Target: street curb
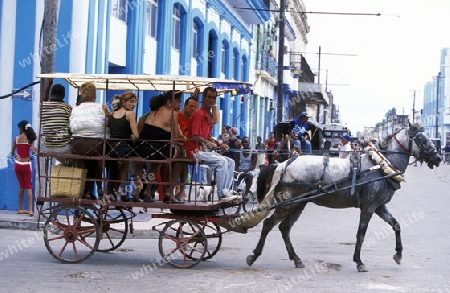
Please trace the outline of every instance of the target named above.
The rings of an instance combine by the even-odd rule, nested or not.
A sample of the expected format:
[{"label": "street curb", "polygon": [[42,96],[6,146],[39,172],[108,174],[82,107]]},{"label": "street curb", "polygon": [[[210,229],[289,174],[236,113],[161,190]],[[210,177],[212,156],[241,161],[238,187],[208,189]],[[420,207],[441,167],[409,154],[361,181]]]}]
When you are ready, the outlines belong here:
[{"label": "street curb", "polygon": [[44,227],[44,223],[39,223],[39,227],[37,221],[29,222],[31,221],[16,221],[0,220],[0,229],[10,229],[27,230],[31,230],[33,231],[40,230]]},{"label": "street curb", "polygon": [[[0,229],[24,230],[37,231],[42,231],[44,227],[44,223],[42,222],[39,223],[39,227],[37,221],[18,221],[4,220],[0,220]],[[151,229],[139,229],[133,228],[133,233],[128,232],[127,239],[159,239],[159,232]]]}]

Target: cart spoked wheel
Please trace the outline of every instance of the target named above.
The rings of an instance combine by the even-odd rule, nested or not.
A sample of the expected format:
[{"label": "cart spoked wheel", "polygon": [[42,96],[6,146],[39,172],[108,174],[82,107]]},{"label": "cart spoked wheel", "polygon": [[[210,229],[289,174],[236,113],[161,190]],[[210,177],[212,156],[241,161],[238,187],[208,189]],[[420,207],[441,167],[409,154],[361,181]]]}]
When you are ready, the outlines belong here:
[{"label": "cart spoked wheel", "polygon": [[[78,263],[83,261],[88,258],[97,250],[100,239],[99,227],[94,216],[82,207],[62,207],[56,209],[48,218],[45,223],[44,230],[44,240],[46,248],[53,257],[64,263]],[[84,219],[90,219],[86,222]]]},{"label": "cart spoked wheel", "polygon": [[[219,227],[216,223],[206,222],[201,222],[200,224],[207,239],[208,243],[207,248],[203,257],[203,260],[207,260],[212,258],[219,250],[221,246],[222,240],[222,234],[220,230],[220,225]],[[198,246],[197,245],[201,246],[202,244],[200,240],[200,243],[195,243],[194,246]],[[191,257],[194,259],[195,255]],[[192,256],[187,256],[190,257]]]},{"label": "cart spoked wheel", "polygon": [[201,226],[197,223],[191,220],[185,219],[177,219],[167,223],[160,233],[159,240],[159,251],[164,260],[176,267],[181,268],[189,268],[194,266],[202,260],[207,250],[207,238]]},{"label": "cart spoked wheel", "polygon": [[128,224],[128,220],[131,216],[130,212],[119,207],[108,207],[108,209],[106,210],[97,211],[97,218],[100,211],[101,213],[101,221],[97,220],[101,230],[102,234],[101,240],[98,246],[97,251],[106,252],[115,250],[121,246],[127,237],[129,227]]}]

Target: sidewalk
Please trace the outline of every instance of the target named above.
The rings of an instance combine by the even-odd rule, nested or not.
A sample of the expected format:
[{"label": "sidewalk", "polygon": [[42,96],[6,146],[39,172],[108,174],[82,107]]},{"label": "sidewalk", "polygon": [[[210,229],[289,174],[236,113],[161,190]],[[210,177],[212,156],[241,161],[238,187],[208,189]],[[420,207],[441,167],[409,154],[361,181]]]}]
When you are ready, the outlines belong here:
[{"label": "sidewalk", "polygon": [[[0,229],[9,229],[32,230],[42,230],[46,220],[41,216],[38,224],[38,219],[39,215],[35,212],[33,218],[26,214],[17,214],[17,211],[4,210],[0,210]],[[152,227],[164,222],[171,220],[167,219],[152,218],[152,213],[161,213],[161,209],[149,209],[147,214],[140,214],[138,207],[133,210],[137,214],[133,219],[133,233],[128,233],[127,238],[151,239],[155,239],[159,237],[159,233],[152,230]]]}]

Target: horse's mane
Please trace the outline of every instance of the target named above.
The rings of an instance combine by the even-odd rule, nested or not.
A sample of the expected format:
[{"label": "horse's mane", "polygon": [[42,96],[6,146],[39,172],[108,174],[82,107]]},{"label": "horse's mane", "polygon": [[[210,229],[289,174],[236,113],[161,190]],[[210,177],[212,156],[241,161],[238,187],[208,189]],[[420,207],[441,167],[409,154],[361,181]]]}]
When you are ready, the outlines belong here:
[{"label": "horse's mane", "polygon": [[277,168],[277,167],[276,163],[272,165],[266,166],[262,168],[258,176],[257,181],[257,198],[258,202],[262,201],[269,190],[271,186],[269,185],[271,184],[275,169]]}]

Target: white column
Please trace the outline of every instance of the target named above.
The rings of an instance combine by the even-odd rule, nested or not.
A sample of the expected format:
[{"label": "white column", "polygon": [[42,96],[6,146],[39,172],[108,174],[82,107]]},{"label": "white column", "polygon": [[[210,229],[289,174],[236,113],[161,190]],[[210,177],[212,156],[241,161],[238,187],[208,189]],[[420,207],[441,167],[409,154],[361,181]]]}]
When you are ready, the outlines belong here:
[{"label": "white column", "polygon": [[[0,62],[2,72],[11,74],[0,74],[0,95],[3,95],[11,93],[13,84],[14,59],[15,46],[13,45],[15,42],[16,5],[16,0],[11,0],[9,1],[3,1],[0,31]],[[11,97],[0,100],[0,107],[1,111],[0,120],[0,125],[2,125],[2,134],[0,137],[0,169],[7,168],[7,159],[6,155],[10,152],[12,140],[12,103]]]}]

